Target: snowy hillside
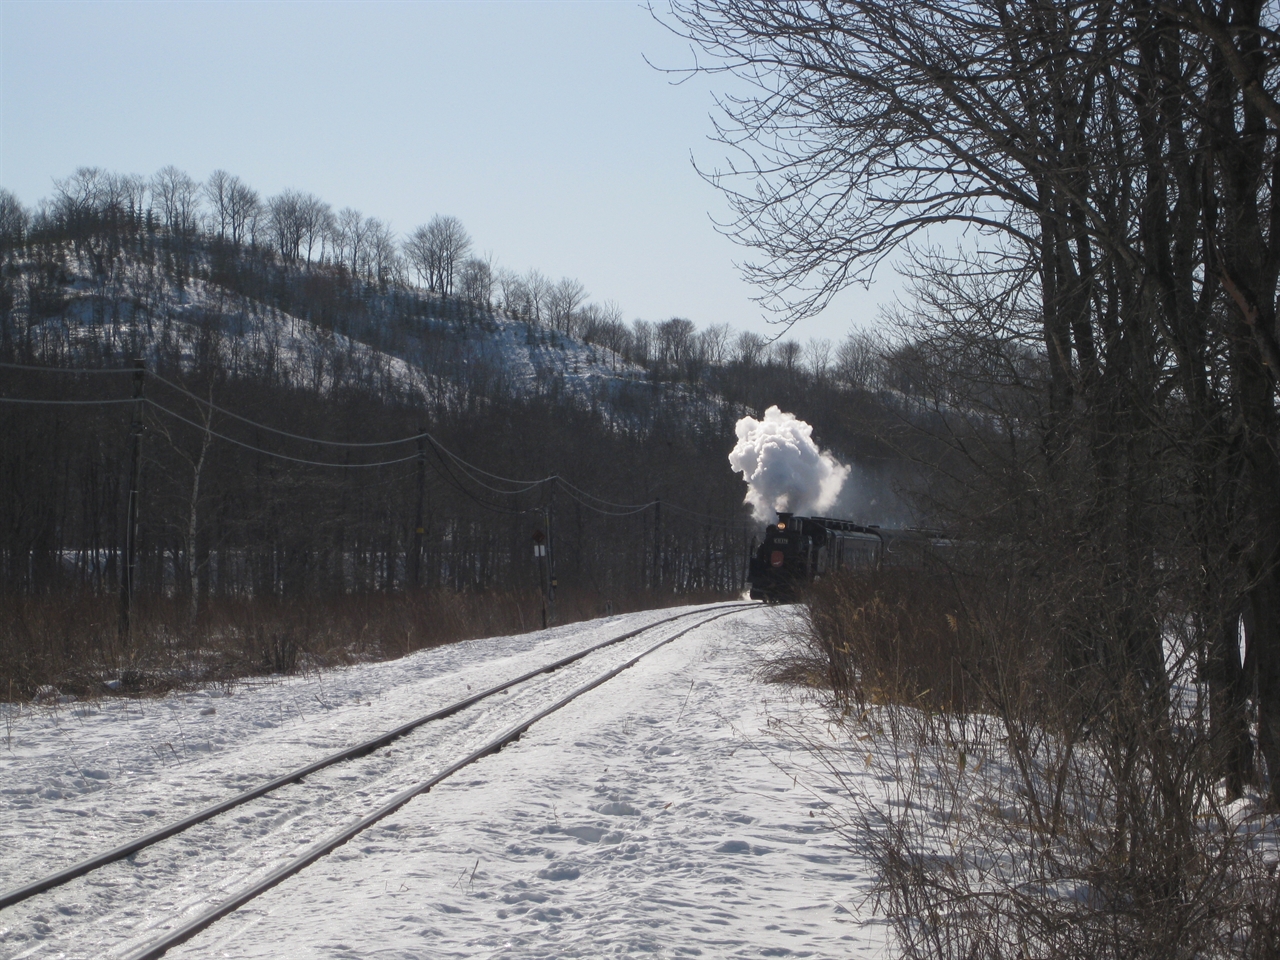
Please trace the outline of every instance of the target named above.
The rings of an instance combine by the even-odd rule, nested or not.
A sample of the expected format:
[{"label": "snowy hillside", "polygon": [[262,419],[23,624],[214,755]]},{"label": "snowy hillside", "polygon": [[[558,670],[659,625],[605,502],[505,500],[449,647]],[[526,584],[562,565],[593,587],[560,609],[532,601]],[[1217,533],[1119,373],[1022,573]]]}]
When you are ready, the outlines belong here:
[{"label": "snowy hillside", "polygon": [[506,315],[499,308],[459,311],[436,296],[409,291],[361,294],[364,322],[349,334],[238,294],[197,275],[176,283],[172,276],[124,258],[108,280],[95,276],[88,266],[70,258],[62,265],[54,304],[36,305],[33,312],[56,312],[54,316],[33,320],[27,332],[33,357],[49,360],[68,358],[92,362],[121,362],[137,357],[169,356],[190,368],[215,340],[233,375],[270,376],[287,385],[324,393],[351,383],[374,384],[399,394],[446,402],[460,390],[523,396],[550,394],[584,404],[609,401],[628,389],[646,389],[647,370],[610,350]]}]

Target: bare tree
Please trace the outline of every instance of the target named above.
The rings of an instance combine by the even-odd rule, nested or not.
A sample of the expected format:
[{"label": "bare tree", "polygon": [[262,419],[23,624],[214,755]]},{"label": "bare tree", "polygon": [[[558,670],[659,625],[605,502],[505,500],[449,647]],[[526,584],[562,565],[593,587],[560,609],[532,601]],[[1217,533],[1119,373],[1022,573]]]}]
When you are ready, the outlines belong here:
[{"label": "bare tree", "polygon": [[68,233],[77,255],[87,257],[92,262],[95,275],[104,278],[110,261],[117,251],[121,230],[135,228],[139,221],[130,215],[132,179],[115,175],[96,167],[81,167],[68,177],[54,181],[55,192],[52,205],[52,215]]},{"label": "bare tree", "polygon": [[30,215],[14,194],[6,189],[0,187],[0,257],[22,243],[30,222]]},{"label": "bare tree", "polygon": [[804,346],[804,359],[810,375],[816,383],[824,383],[828,375],[831,361],[832,345],[830,340],[825,338],[810,338]]},{"label": "bare tree", "polygon": [[491,303],[494,284],[494,278],[491,255],[484,258],[470,258],[463,264],[460,281],[460,293],[463,298],[487,307]]},{"label": "bare tree", "polygon": [[95,217],[100,213],[107,195],[110,176],[106,171],[96,167],[80,167],[68,177],[54,181],[54,208],[58,216],[70,225],[89,217]]},{"label": "bare tree", "polygon": [[685,318],[673,317],[655,325],[655,343],[658,362],[676,372],[680,371],[689,359],[696,335],[696,328],[692,321]]},{"label": "bare tree", "polygon": [[210,175],[203,187],[204,195],[210,206],[211,230],[216,231],[219,240],[226,240],[231,229],[232,215],[231,183],[234,178],[224,170],[216,169]]},{"label": "bare tree", "polygon": [[428,223],[428,229],[433,235],[436,254],[438,284],[440,291],[448,295],[452,294],[456,277],[471,248],[471,239],[457,218],[449,216],[436,216]]},{"label": "bare tree", "polygon": [[623,320],[623,312],[621,306],[614,301],[610,300],[598,306],[595,327],[596,340],[611,351],[611,365],[616,371],[618,358],[630,357],[634,343],[633,334]]},{"label": "bare tree", "polygon": [[711,325],[703,329],[699,335],[701,351],[707,363],[714,366],[723,366],[727,359],[727,353],[732,335],[732,327],[727,323]]},{"label": "bare tree", "polygon": [[455,281],[470,250],[471,241],[460,221],[456,217],[436,215],[427,224],[417,227],[408,237],[404,249],[405,255],[430,292],[452,295]]},{"label": "bare tree", "polygon": [[266,203],[268,221],[273,245],[279,255],[288,263],[299,259],[304,230],[301,212],[301,194],[291,189],[287,189],[281,193],[268,199]]},{"label": "bare tree", "polygon": [[552,327],[563,334],[572,336],[575,332],[575,313],[585,300],[588,294],[583,285],[575,279],[565,277],[549,288],[546,300],[548,318]]},{"label": "bare tree", "polygon": [[652,358],[655,338],[654,326],[653,322],[637,319],[632,323],[632,346],[634,362],[643,366],[647,366]]},{"label": "bare tree", "polygon": [[336,221],[335,245],[339,259],[353,276],[359,276],[362,264],[366,255],[365,248],[367,244],[370,231],[369,224],[360,212],[351,208],[345,208],[337,214]]},{"label": "bare tree", "polygon": [[599,305],[602,321],[609,324],[623,324],[623,311],[621,305],[615,301],[610,299],[605,301]]},{"label": "bare tree", "polygon": [[743,331],[737,337],[734,346],[734,361],[745,368],[749,369],[759,364],[766,351],[768,344],[763,336],[751,331]]},{"label": "bare tree", "polygon": [[176,237],[190,237],[195,233],[199,220],[200,185],[186,173],[171,165],[166,165],[153,176],[150,185],[152,196],[159,208],[162,219],[170,234]]},{"label": "bare tree", "polygon": [[503,267],[497,271],[496,281],[501,297],[502,309],[509,315],[514,317],[519,313],[527,298],[523,277],[510,268]]},{"label": "bare tree", "polygon": [[298,211],[302,234],[301,247],[305,248],[305,258],[309,264],[318,244],[322,257],[325,242],[333,230],[334,216],[329,205],[313,194],[304,193],[299,196]]},{"label": "bare tree", "polygon": [[365,246],[367,253],[367,264],[365,272],[369,279],[377,283],[384,288],[399,278],[400,272],[399,266],[400,260],[394,232],[389,225],[376,218],[370,218],[367,222],[368,230],[368,241]]},{"label": "bare tree", "polygon": [[849,387],[865,389],[876,389],[879,385],[879,374],[881,351],[880,340],[874,335],[865,331],[853,331],[836,347],[835,364],[835,374],[839,381]]},{"label": "bare tree", "polygon": [[429,288],[433,274],[432,239],[426,225],[419,225],[403,241],[403,255],[418,277],[420,285]]},{"label": "bare tree", "polygon": [[309,263],[318,246],[322,249],[327,237],[333,232],[334,218],[329,205],[313,194],[288,189],[267,201],[267,213],[274,244],[281,257],[288,262],[304,259]]},{"label": "bare tree", "polygon": [[149,189],[147,179],[139,174],[116,175],[116,190],[124,206],[125,213],[130,223],[137,227],[142,226],[146,216],[146,197]]},{"label": "bare tree", "polygon": [[232,243],[239,244],[247,241],[252,243],[256,232],[256,224],[261,207],[261,201],[256,191],[234,176],[229,178],[226,185],[227,207],[227,223]]},{"label": "bare tree", "polygon": [[547,321],[548,305],[551,289],[551,283],[542,273],[532,267],[523,277],[523,287],[526,299],[525,309],[528,316],[533,322],[540,325]]},{"label": "bare tree", "polygon": [[[1168,937],[1188,914],[1214,915],[1179,899],[1199,882],[1191,842],[1162,858],[1146,852],[1145,839],[1173,835],[1211,806],[1219,781],[1233,798],[1258,777],[1245,702],[1253,700],[1272,804],[1280,803],[1280,450],[1276,442],[1280,411],[1280,198],[1272,179],[1280,153],[1280,65],[1274,5],[1176,2],[1064,5],[1026,2],[693,0],[674,4],[674,18],[716,68],[732,70],[751,90],[723,101],[719,138],[748,159],[710,177],[724,188],[737,214],[728,231],[761,254],[748,271],[787,320],[810,316],[896,251],[914,261],[937,295],[920,298],[921,336],[894,351],[902,387],[927,396],[940,427],[933,437],[975,471],[939,508],[986,542],[1009,545],[999,578],[1036,598],[1018,608],[1050,615],[1035,629],[1038,656],[1071,678],[1061,693],[1063,731],[1113,748],[1108,819],[1086,825],[1113,838],[1092,863],[1119,854],[1125,870],[1105,902],[1135,903],[1155,888],[1170,893],[1143,933]],[[1213,775],[1182,778],[1182,729],[1172,733],[1166,639],[1177,622],[1207,681],[1206,747]],[[1056,938],[1076,916],[1054,896],[1062,912],[1022,913],[1015,940],[957,945],[930,922],[930,931],[962,956],[1075,952]],[[911,241],[942,220],[969,226],[969,246],[949,267]],[[965,889],[953,901],[917,900],[915,917],[949,915],[968,928],[992,900]],[[983,431],[995,400],[1018,396],[997,443]],[[1168,944],[1162,953],[1211,954],[1225,939],[1211,945]],[[1124,921],[1109,909],[1097,929],[1124,930]],[[1059,836],[1057,801],[1040,836]],[[1244,611],[1247,654],[1242,665],[1237,641]],[[956,271],[976,286],[957,299]],[[915,860],[924,884],[941,874]],[[1010,744],[1029,728],[1009,722]],[[1139,955],[1116,942],[1110,955]]]},{"label": "bare tree", "polygon": [[774,341],[771,353],[781,367],[789,373],[794,373],[799,364],[802,348],[797,341],[790,339]]}]

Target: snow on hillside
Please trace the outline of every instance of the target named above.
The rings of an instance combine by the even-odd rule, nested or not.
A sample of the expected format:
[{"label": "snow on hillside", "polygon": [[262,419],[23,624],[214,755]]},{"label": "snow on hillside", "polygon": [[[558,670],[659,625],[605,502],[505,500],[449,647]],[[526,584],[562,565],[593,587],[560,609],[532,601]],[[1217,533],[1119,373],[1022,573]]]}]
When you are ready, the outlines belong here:
[{"label": "snow on hillside", "polygon": [[103,309],[98,288],[81,278],[68,287],[69,302],[63,317],[41,321],[32,333],[38,356],[48,356],[64,344],[84,358],[124,360],[137,356],[154,357],[159,353],[179,357],[185,366],[193,364],[210,327],[223,336],[229,368],[236,375],[261,375],[272,371],[290,386],[329,392],[346,378],[376,374],[403,389],[422,396],[431,394],[431,379],[403,359],[372,348],[360,342],[278,310],[258,310],[256,305],[229,296],[219,288],[200,279],[191,279],[181,291],[169,288],[157,302],[157,312],[140,315],[126,300]]},{"label": "snow on hillside", "polygon": [[[169,954],[181,957],[674,957],[883,956],[886,928],[865,912],[870,871],[832,828],[829,816],[842,801],[796,729],[824,730],[817,707],[792,689],[763,683],[758,667],[791,614],[756,606],[695,630],[533,727],[517,742],[468,769]],[[253,782],[416,715],[465,689],[490,683],[672,611],[655,611],[424,651],[399,660],[243,687],[172,694],[161,700],[8,707],[6,748],[0,755],[0,882],[5,888]],[[0,913],[0,953],[8,957],[121,955],[112,945],[145,943],[163,919],[131,901],[129,889],[151,889],[153,854],[144,855]],[[233,856],[236,828],[209,832],[209,856]],[[843,773],[871,794],[883,791],[859,758]],[[195,863],[178,901],[205,889],[200,863]],[[299,828],[243,816],[236,823],[265,825],[288,836]]]},{"label": "snow on hillside", "polygon": [[[162,354],[193,364],[212,328],[221,334],[224,352],[235,375],[272,375],[296,387],[327,392],[345,382],[368,380],[415,397],[448,402],[461,383],[528,396],[550,391],[585,404],[614,397],[619,389],[645,381],[647,371],[604,347],[583,342],[497,312],[474,319],[419,319],[416,329],[396,331],[391,347],[380,349],[356,338],[237,295],[196,276],[179,286],[151,267],[129,260],[107,281],[70,259],[59,294],[63,301],[58,316],[33,323],[31,338],[36,356],[51,358],[68,352],[85,359],[119,361]],[[431,294],[369,294],[364,299],[371,313],[387,312],[387,303],[396,296],[420,298],[424,303],[437,302]]]},{"label": "snow on hillside", "polygon": [[474,341],[475,358],[498,364],[517,393],[525,394],[536,393],[554,377],[562,377],[572,395],[588,396],[619,384],[643,380],[647,374],[644,368],[623,359],[607,348],[582,342],[564,335],[542,331],[523,321],[510,319],[498,311],[492,320],[485,321]]}]

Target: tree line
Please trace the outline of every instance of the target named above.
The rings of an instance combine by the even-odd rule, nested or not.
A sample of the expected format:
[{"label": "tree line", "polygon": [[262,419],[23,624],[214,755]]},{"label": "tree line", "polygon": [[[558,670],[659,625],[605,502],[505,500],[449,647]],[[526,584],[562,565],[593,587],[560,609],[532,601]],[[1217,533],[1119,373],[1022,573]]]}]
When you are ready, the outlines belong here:
[{"label": "tree line", "polygon": [[[124,573],[134,357],[146,361],[135,589],[141,608],[166,609],[160,634],[206,643],[220,610],[263,603],[304,604],[307,597],[396,597],[518,593],[535,604],[549,573],[533,562],[531,533],[551,522],[560,601],[584,612],[738,592],[755,528],[727,459],[736,418],[779,401],[808,417],[851,453],[890,457],[881,435],[894,417],[875,395],[891,379],[875,338],[863,334],[840,346],[779,347],[720,326],[700,331],[687,319],[623,324],[618,314],[585,303],[579,286],[559,298],[533,279],[535,305],[513,298],[521,287],[499,271],[492,301],[473,294],[455,220],[452,241],[411,234],[403,261],[422,263],[421,286],[377,267],[377,227],[337,215],[339,236],[313,228],[315,203],[291,193],[278,220],[235,178],[214,176],[202,187],[169,167],[149,183],[85,169],[58,183],[54,198],[31,212],[0,191],[0,364],[1,399],[76,401],[73,405],[1,403],[0,593],[9,607],[9,672],[27,689],[41,673],[28,654],[41,645],[20,637],[24,605],[88,595],[112,603]],[[518,389],[491,343],[499,319],[517,323],[547,352],[578,338],[619,374],[582,394],[554,366]],[[110,616],[94,614],[75,656],[129,656]],[[426,427],[435,441],[366,449],[358,444],[417,436]],[[528,486],[500,482],[493,477],[565,479]],[[318,440],[315,444],[280,436],[275,429]],[[124,369],[123,375],[91,374],[85,369]]]},{"label": "tree line", "polygon": [[809,338],[806,344],[715,324],[700,330],[687,318],[624,321],[622,308],[616,302],[593,303],[581,281],[566,277],[556,282],[534,268],[523,273],[495,265],[491,256],[473,257],[474,243],[457,217],[438,215],[400,239],[385,221],[346,207],[338,211],[314,194],[289,188],[265,200],[239,177],[216,169],[203,184],[171,165],[148,178],[85,166],[54,182],[54,193],[28,210],[13,193],[0,187],[0,255],[45,237],[71,240],[77,256],[88,256],[95,275],[105,274],[124,236],[163,235],[172,251],[190,253],[196,243],[214,247],[214,259],[256,258],[321,274],[327,268],[353,284],[382,290],[409,288],[413,279],[427,292],[487,311],[496,310],[557,334],[602,346],[620,359],[653,370],[656,375],[697,381],[710,369],[736,365],[747,370],[772,364],[790,370],[803,367],[815,381],[833,378],[849,386],[875,390],[885,386],[895,347],[871,331],[853,331],[837,345],[824,338]]}]

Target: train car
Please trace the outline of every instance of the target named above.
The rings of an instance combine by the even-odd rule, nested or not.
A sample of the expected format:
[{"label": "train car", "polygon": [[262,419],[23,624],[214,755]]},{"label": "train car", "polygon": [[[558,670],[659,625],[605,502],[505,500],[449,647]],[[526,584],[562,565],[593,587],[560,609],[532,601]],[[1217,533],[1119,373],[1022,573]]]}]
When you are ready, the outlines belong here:
[{"label": "train car", "polygon": [[795,600],[800,587],[828,573],[840,570],[878,570],[887,567],[922,568],[948,546],[949,542],[940,532],[916,529],[888,529],[831,518],[795,516],[789,513],[779,513],[778,522],[766,527],[763,541],[750,560],[749,572],[750,598],[770,602],[789,602]]}]

